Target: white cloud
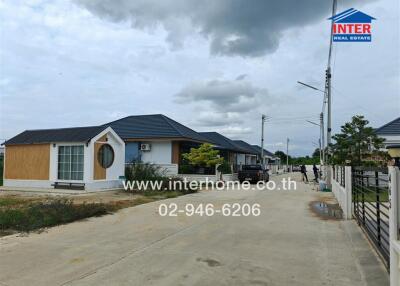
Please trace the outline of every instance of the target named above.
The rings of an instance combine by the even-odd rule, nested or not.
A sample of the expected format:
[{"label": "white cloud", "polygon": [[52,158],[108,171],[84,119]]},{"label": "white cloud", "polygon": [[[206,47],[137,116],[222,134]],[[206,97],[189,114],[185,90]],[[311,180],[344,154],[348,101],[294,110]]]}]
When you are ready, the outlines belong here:
[{"label": "white cloud", "polygon": [[[191,25],[182,24],[184,17],[166,27],[166,21],[152,26],[156,18],[146,23],[147,14],[143,14],[142,27],[133,29],[128,21],[108,21],[67,0],[54,1],[0,1],[0,20],[2,24],[2,40],[0,44],[0,138],[9,138],[26,129],[102,124],[120,116],[135,114],[163,113],[193,128],[205,131],[216,131],[257,145],[260,140],[260,113],[265,113],[273,118],[266,125],[266,145],[284,141],[289,137],[295,154],[309,154],[314,148],[312,142],[318,139],[319,131],[304,120],[304,116],[315,116],[316,120],[321,109],[322,98],[311,90],[299,88],[296,82],[300,80],[323,87],[327,54],[329,30],[328,12],[320,12],[312,22],[291,24],[280,31],[279,48],[266,56],[254,57],[233,57],[229,55],[261,55],[273,46],[261,40],[253,50],[238,50],[240,45],[231,43],[210,55],[210,48],[213,42],[234,40],[233,33],[244,21],[232,26],[234,15],[225,21],[223,17],[216,18],[220,23],[211,23],[210,29],[201,34],[204,20],[198,26],[190,19]],[[334,132],[355,113],[365,114],[375,128],[399,115],[399,31],[398,0],[383,0],[359,7],[355,7],[375,17],[373,43],[340,43],[335,45],[333,65],[333,127]],[[254,40],[243,28],[238,35],[243,43]],[[176,103],[177,95],[183,102],[187,95],[192,102],[187,104]],[[165,12],[166,7],[155,7],[154,15]],[[349,8],[347,2],[340,2],[339,11]],[[295,118],[287,121],[271,121],[282,117]],[[220,30],[225,24],[233,30]],[[146,0],[143,5],[156,5]],[[224,1],[218,1],[217,5],[224,5]],[[170,42],[176,46],[171,51]],[[143,2],[133,1],[134,6]],[[182,5],[190,5],[184,0]]]}]

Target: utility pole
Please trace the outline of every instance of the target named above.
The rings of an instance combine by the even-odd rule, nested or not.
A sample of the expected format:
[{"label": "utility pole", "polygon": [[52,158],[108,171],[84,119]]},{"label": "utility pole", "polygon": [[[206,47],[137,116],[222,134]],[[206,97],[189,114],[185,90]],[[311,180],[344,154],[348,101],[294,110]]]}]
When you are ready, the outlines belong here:
[{"label": "utility pole", "polygon": [[[331,107],[332,103],[331,84],[331,76],[332,78],[331,69],[331,61],[333,45],[333,27],[334,23],[332,18],[331,22],[331,29],[329,47],[328,61],[326,73],[326,85],[325,89],[327,98],[327,106],[328,112],[327,117],[327,136],[326,140],[327,144],[327,156],[326,161],[328,161],[330,157],[331,134],[332,128],[332,118]],[[325,179],[327,187],[331,189],[331,179],[330,168],[326,168],[325,173]],[[333,0],[332,9],[332,17],[336,14],[337,0]],[[324,162],[326,166],[327,162]]]},{"label": "utility pole", "polygon": [[329,66],[326,71],[326,75],[327,93],[327,106],[328,110],[327,119],[327,140],[328,154],[331,142],[331,123],[332,119],[331,108],[331,70],[330,66]]},{"label": "utility pole", "polygon": [[289,150],[288,152],[289,148],[289,138],[287,138],[287,149],[286,158],[287,156],[286,160],[286,164],[288,172],[289,172],[289,163],[288,165],[289,161]]},{"label": "utility pole", "polygon": [[320,165],[322,165],[322,161],[323,163],[322,158],[322,151],[321,142],[321,138],[319,138],[318,142],[319,140],[319,146],[320,160]]},{"label": "utility pole", "polygon": [[330,169],[327,165],[328,161],[329,161],[330,155],[331,149],[330,151],[331,139],[331,122],[332,118],[331,111],[331,69],[329,65],[326,71],[326,81],[327,103],[327,110],[328,108],[327,115],[327,137],[326,139],[327,153],[324,160],[325,172],[324,171],[326,184],[329,189],[331,188],[331,174]]},{"label": "utility pole", "polygon": [[324,165],[325,163],[325,146],[324,123],[324,116],[322,111],[320,114],[320,133],[321,131],[320,138],[320,149],[322,149],[322,157],[321,164]]},{"label": "utility pole", "polygon": [[266,115],[262,114],[262,118],[261,135],[261,162],[263,169],[264,167],[264,124],[266,120]]}]

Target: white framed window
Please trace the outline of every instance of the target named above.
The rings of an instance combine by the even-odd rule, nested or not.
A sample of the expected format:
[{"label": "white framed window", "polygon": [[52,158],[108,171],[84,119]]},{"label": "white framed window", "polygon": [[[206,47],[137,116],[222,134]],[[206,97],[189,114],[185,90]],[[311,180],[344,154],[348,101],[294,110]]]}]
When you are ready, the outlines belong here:
[{"label": "white framed window", "polygon": [[83,180],[84,160],[84,145],[73,145],[71,146],[58,146],[58,180]]}]

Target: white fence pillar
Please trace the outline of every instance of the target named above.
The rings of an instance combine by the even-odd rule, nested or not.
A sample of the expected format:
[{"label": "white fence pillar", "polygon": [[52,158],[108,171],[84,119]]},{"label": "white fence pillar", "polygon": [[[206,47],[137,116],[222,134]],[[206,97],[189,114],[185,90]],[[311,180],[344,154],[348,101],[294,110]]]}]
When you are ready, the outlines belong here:
[{"label": "white fence pillar", "polygon": [[389,224],[390,246],[390,286],[400,286],[400,264],[399,266],[400,258],[400,239],[399,235],[400,215],[400,172],[398,167],[389,167],[390,183],[390,205]]},{"label": "white fence pillar", "polygon": [[347,210],[344,210],[345,215],[345,219],[352,219],[352,167],[350,166],[345,166],[345,199],[346,203],[345,204],[345,209]]}]

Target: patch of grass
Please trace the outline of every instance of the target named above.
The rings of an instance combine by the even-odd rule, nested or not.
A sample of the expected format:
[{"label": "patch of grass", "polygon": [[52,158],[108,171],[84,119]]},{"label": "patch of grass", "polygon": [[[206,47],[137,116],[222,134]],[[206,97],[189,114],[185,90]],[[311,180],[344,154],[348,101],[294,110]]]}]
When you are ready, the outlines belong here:
[{"label": "patch of grass", "polygon": [[64,199],[58,199],[56,200],[50,200],[43,202],[38,202],[32,203],[25,207],[17,208],[6,208],[0,209],[0,231],[12,230],[25,231],[30,231],[42,228],[63,224],[82,219],[94,216],[102,216],[114,210],[103,203],[75,204],[70,200]]}]

